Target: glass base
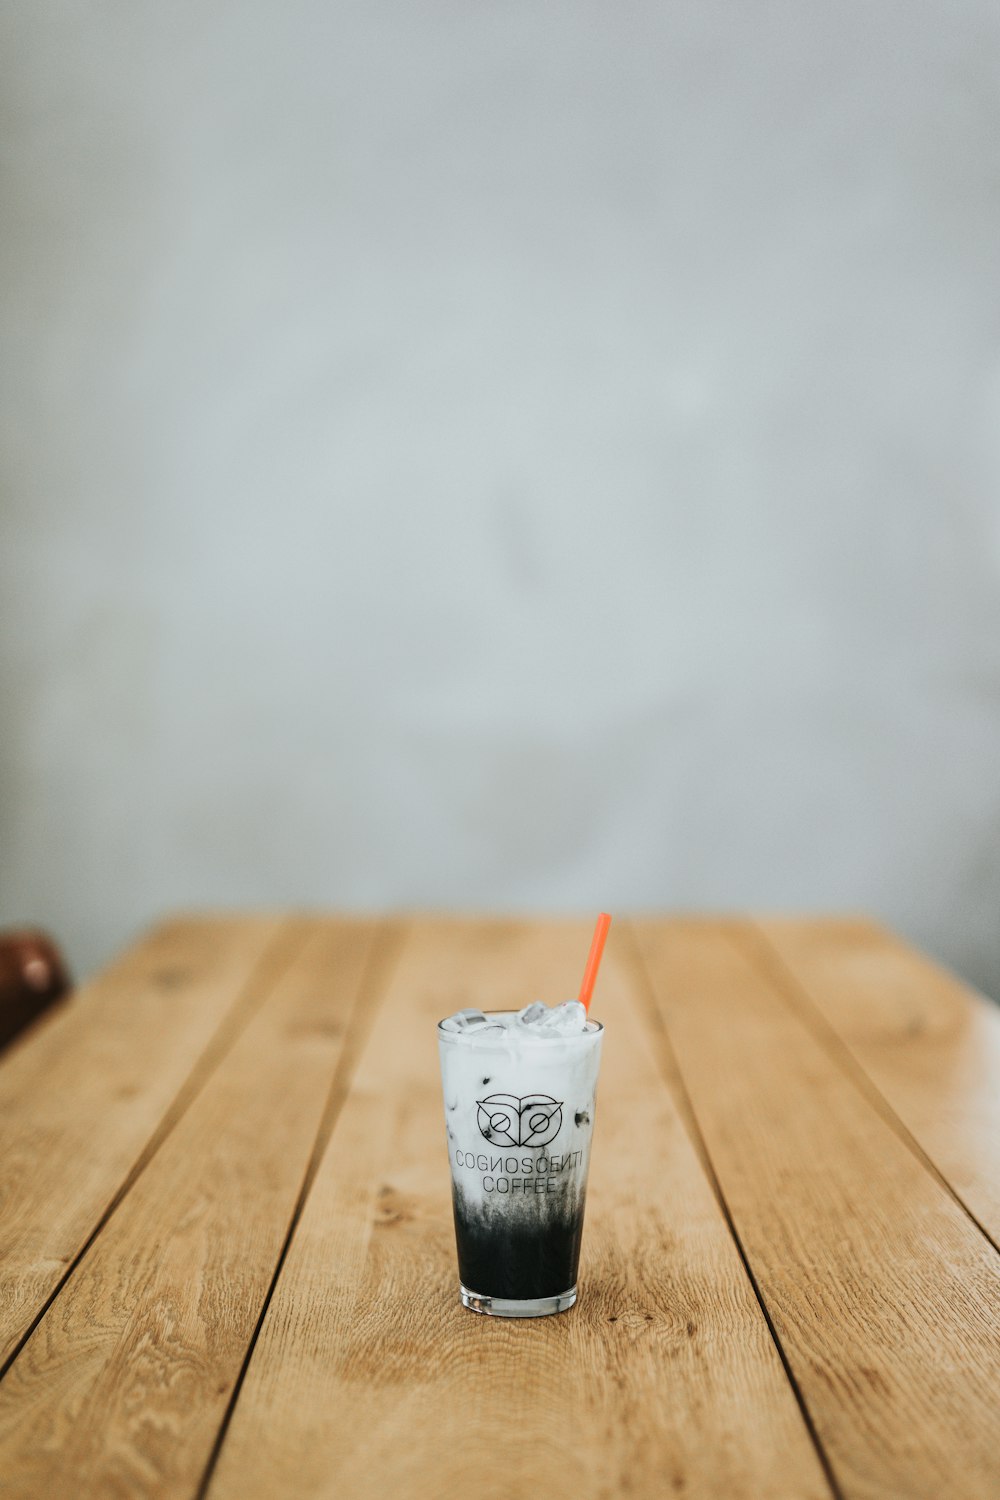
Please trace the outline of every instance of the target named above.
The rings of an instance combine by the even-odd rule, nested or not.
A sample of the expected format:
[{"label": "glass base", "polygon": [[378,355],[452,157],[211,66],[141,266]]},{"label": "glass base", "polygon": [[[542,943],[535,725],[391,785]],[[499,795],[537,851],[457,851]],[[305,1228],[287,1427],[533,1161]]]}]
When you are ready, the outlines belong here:
[{"label": "glass base", "polygon": [[565,1292],[557,1295],[525,1300],[515,1300],[488,1296],[476,1293],[460,1284],[460,1293],[463,1306],[472,1311],[489,1316],[511,1318],[525,1318],[546,1316],[567,1310],[573,1306],[577,1298],[577,1289],[575,1285]]}]

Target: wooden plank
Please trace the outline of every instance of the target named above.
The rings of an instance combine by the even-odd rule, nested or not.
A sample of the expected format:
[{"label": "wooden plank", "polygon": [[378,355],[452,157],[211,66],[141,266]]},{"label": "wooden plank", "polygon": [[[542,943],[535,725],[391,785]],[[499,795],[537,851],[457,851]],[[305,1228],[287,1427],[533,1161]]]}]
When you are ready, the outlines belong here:
[{"label": "wooden plank", "polygon": [[243,1007],[283,957],[287,941],[281,923],[270,918],[166,921],[0,1060],[0,1262],[3,1266],[4,1294],[0,1302],[0,1369],[4,1365],[157,1132],[185,1101],[175,1102],[204,1053],[228,1039]]},{"label": "wooden plank", "polygon": [[645,1003],[612,935],[599,985],[599,1010],[608,1023],[581,1274],[581,1300],[571,1312],[538,1321],[508,1322],[480,1317],[460,1307],[434,1022],[456,1008],[518,1006],[539,995],[554,1001],[571,992],[587,950],[588,925],[454,924],[417,928],[403,954],[310,1194],[261,1331],[208,1494],[210,1500],[406,1496],[408,1500],[535,1500],[535,1496],[614,1497],[830,1497],[827,1482],[719,1207],[659,1071]]},{"label": "wooden plank", "polygon": [[1000,1243],[1000,1009],[872,921],[768,921],[755,924],[799,995],[806,996],[996,1245]]},{"label": "wooden plank", "polygon": [[890,1496],[995,1500],[1000,1484],[996,1393],[1000,1382],[1000,1258],[946,1189],[878,1112],[755,962],[745,926],[677,921],[637,925],[638,937],[690,1097],[744,1251],[843,1492],[850,1500]]},{"label": "wooden plank", "polygon": [[256,1325],[288,1231],[372,948],[374,924],[299,924],[306,942],[109,1221],[14,1363],[0,1389],[0,1469],[4,1497],[29,1500],[50,1496],[189,1498],[198,1485]]}]

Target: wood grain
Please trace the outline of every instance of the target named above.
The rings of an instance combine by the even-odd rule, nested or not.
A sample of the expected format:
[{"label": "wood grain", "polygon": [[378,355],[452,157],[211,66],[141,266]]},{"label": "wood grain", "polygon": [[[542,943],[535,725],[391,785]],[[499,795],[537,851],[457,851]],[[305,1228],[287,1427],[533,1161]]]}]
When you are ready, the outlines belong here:
[{"label": "wood grain", "polygon": [[810,1031],[753,958],[745,927],[680,921],[637,924],[638,938],[690,1097],[744,1250],[843,1492],[850,1500],[950,1496],[993,1500],[1000,1491],[997,1396],[1000,1380],[1000,1257],[943,1186],[877,1111],[827,1048]]},{"label": "wood grain", "polygon": [[1000,1009],[871,921],[785,921],[769,920],[756,926],[801,995],[808,998],[980,1224],[1000,1245]]},{"label": "wood grain", "polygon": [[263,1305],[287,1233],[371,954],[375,925],[298,923],[300,950],[118,1208],[12,1366],[0,1390],[0,1466],[4,1496],[35,1500],[50,1496],[189,1498],[197,1487]]},{"label": "wood grain", "polygon": [[283,924],[273,919],[185,920],[164,923],[0,1060],[0,1258],[5,1292],[0,1302],[0,1367],[7,1360],[164,1121],[203,1054],[254,997],[254,981],[282,958]]},{"label": "wood grain", "polygon": [[640,992],[611,935],[595,1008],[608,1022],[578,1306],[566,1315],[531,1322],[489,1321],[459,1306],[434,1022],[461,1005],[518,1006],[539,995],[553,1001],[571,991],[588,948],[587,924],[420,924],[404,951],[317,1175],[266,1316],[208,1494],[211,1500],[272,1500],[273,1496],[432,1497],[436,1500],[631,1497],[829,1497],[828,1485],[719,1207],[656,1064],[656,1042]]}]

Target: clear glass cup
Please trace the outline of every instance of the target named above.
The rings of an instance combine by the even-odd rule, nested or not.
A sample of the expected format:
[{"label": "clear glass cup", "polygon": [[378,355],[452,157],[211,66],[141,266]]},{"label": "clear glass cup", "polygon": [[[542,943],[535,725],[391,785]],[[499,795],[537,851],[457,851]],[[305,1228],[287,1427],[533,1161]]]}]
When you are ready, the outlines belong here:
[{"label": "clear glass cup", "polygon": [[[462,1303],[469,1309],[498,1317],[535,1317],[567,1310],[575,1301],[603,1027],[589,1020],[585,1032],[556,1037],[533,1034],[530,1025],[506,1026],[502,1032],[453,1031],[439,1023],[438,1032]],[[516,1011],[487,1012],[499,1021],[512,1022]]]}]

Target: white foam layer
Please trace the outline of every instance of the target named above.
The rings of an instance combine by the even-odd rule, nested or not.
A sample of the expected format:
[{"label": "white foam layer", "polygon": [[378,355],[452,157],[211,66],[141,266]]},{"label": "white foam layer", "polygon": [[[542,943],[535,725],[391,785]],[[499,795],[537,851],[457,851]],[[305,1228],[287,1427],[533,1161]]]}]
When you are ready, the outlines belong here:
[{"label": "white foam layer", "polygon": [[569,1000],[551,1008],[537,1000],[518,1011],[486,1012],[473,1008],[465,1008],[444,1019],[440,1024],[441,1030],[450,1033],[493,1038],[504,1031],[528,1029],[536,1037],[547,1038],[578,1035],[588,1031],[599,1031],[596,1023],[589,1023],[586,1008],[578,1000]]}]

